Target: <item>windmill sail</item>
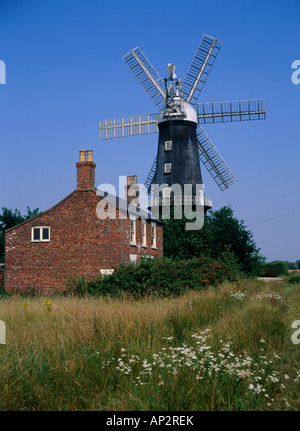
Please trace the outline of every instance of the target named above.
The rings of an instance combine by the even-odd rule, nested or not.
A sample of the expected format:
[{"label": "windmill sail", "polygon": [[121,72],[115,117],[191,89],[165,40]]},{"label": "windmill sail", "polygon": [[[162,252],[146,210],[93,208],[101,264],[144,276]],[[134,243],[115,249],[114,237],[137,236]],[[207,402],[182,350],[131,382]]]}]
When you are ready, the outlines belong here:
[{"label": "windmill sail", "polygon": [[218,102],[198,103],[196,106],[197,108],[198,124],[204,124],[226,122],[245,121],[250,120],[260,120],[266,118],[265,99],[257,99],[255,100],[224,101]]},{"label": "windmill sail", "polygon": [[236,182],[238,181],[223,159],[213,144],[200,125],[198,125],[197,130],[198,145],[199,151],[199,155],[200,159],[214,180],[221,190],[224,190]]},{"label": "windmill sail", "polygon": [[194,58],[185,77],[183,81],[182,86],[183,91],[186,102],[193,105],[197,102],[198,97],[201,91],[209,73],[212,67],[216,57],[221,47],[221,42],[216,39],[211,37],[207,35],[204,35],[194,57]]},{"label": "windmill sail", "polygon": [[136,47],[124,56],[123,59],[125,63],[129,68],[143,87],[158,108],[161,109],[165,102],[164,83],[162,79],[139,48],[140,47]]},{"label": "windmill sail", "polygon": [[149,193],[151,185],[153,181],[156,172],[157,166],[157,156],[154,161],[150,171],[145,182],[145,186]]},{"label": "windmill sail", "polygon": [[157,122],[158,114],[150,114],[146,115],[143,115],[127,117],[116,119],[100,121],[100,139],[105,140],[130,136],[149,134],[158,132]]}]

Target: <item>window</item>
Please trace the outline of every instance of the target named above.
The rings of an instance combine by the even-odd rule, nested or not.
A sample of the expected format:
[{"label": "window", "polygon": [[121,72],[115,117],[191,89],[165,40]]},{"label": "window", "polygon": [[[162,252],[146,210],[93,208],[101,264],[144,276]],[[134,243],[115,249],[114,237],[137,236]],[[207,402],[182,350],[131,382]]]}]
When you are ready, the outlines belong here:
[{"label": "window", "polygon": [[42,226],[43,227],[37,226],[39,227],[32,227],[31,232],[31,241],[34,242],[49,242],[50,240],[50,227],[46,227]]},{"label": "window", "polygon": [[165,141],[165,151],[171,151],[172,147],[172,141]]},{"label": "window", "polygon": [[204,203],[204,194],[203,190],[201,190],[199,191],[200,197],[200,205],[202,205],[203,207]]},{"label": "window", "polygon": [[152,248],[156,248],[156,225],[155,223],[151,223],[151,246]]},{"label": "window", "polygon": [[129,255],[130,259],[130,261],[133,265],[134,264],[137,262],[137,255],[135,254],[131,254]]},{"label": "window", "polygon": [[114,271],[114,269],[100,269],[100,273],[103,275],[111,275]]},{"label": "window", "polygon": [[146,220],[142,220],[142,245],[143,247],[147,247],[147,242],[146,233],[147,225]]},{"label": "window", "polygon": [[171,163],[165,163],[164,168],[164,173],[171,173]]},{"label": "window", "polygon": [[136,221],[135,219],[131,219],[130,222],[130,243],[131,245],[135,245],[136,243]]},{"label": "window", "polygon": [[166,187],[164,188],[163,189],[163,198],[170,198],[171,196],[171,189],[170,187]]}]

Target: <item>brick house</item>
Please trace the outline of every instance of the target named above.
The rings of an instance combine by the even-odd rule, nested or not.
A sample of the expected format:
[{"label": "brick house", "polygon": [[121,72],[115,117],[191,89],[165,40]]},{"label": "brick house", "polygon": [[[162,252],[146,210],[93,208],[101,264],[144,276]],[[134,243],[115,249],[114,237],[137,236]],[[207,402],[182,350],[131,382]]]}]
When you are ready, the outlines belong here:
[{"label": "brick house", "polygon": [[[134,199],[138,196],[135,189],[137,185],[136,176],[127,176],[127,201],[104,193],[101,196],[95,188],[95,165],[93,161],[92,150],[80,151],[80,160],[76,163],[77,169],[77,188],[60,202],[48,210],[10,229],[5,232],[5,289],[14,291],[34,289],[44,292],[61,291],[66,288],[66,279],[83,275],[89,279],[97,278],[101,274],[109,272],[117,265],[138,262],[142,256],[148,257],[159,256],[163,254],[163,231],[161,222],[150,218],[148,212],[140,210],[139,217],[131,208],[139,208],[132,203],[132,188],[135,192]],[[99,218],[99,208],[109,217],[113,209],[116,218]]]},{"label": "brick house", "polygon": [[4,263],[0,263],[0,289],[4,287],[4,271],[5,265]]}]

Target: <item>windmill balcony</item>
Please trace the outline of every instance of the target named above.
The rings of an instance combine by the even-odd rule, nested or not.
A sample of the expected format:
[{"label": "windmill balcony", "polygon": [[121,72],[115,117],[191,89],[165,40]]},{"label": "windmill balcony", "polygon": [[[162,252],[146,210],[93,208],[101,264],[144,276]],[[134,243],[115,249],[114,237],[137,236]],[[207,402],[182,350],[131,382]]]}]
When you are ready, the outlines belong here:
[{"label": "windmill balcony", "polygon": [[[147,208],[151,208],[152,206],[173,205],[175,204],[180,205],[188,205],[192,203],[194,204],[195,202],[195,198],[192,198],[192,202],[190,196],[182,197],[184,196],[177,196],[175,197],[164,197],[154,198],[150,197],[147,202]],[[204,204],[205,212],[212,208],[212,199],[204,197]],[[199,199],[196,203],[200,204]]]},{"label": "windmill balcony", "polygon": [[211,209],[212,207],[212,199],[208,198],[205,198],[204,203],[205,209],[207,206],[207,209]]}]

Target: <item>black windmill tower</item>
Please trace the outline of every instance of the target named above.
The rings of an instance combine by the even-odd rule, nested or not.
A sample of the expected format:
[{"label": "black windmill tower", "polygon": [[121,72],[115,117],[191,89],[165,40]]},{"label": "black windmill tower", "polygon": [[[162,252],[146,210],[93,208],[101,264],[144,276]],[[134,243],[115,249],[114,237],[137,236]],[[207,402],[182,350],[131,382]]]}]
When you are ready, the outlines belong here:
[{"label": "black windmill tower", "polygon": [[[215,38],[204,35],[183,81],[175,76],[175,64],[168,64],[167,70],[168,78],[162,79],[139,48],[135,48],[122,58],[158,108],[159,112],[155,114],[141,115],[110,120],[100,121],[100,135],[102,140],[154,133],[159,132],[157,155],[153,163],[145,183],[146,190],[150,193],[151,185],[156,184],[161,186],[159,197],[171,199],[172,185],[179,184],[184,192],[184,184],[191,184],[192,198],[199,198],[196,184],[202,184],[200,162],[204,165],[221,190],[225,190],[237,181],[235,177],[203,129],[201,124],[266,119],[265,99],[196,103],[221,47],[221,42]],[[206,210],[212,207],[211,199],[205,199],[203,193],[201,197],[205,206]]]}]

